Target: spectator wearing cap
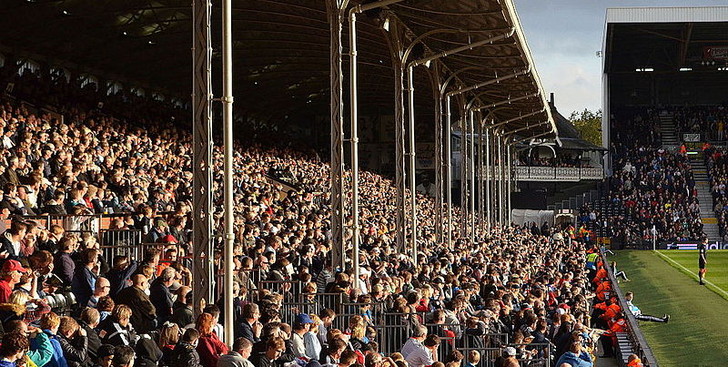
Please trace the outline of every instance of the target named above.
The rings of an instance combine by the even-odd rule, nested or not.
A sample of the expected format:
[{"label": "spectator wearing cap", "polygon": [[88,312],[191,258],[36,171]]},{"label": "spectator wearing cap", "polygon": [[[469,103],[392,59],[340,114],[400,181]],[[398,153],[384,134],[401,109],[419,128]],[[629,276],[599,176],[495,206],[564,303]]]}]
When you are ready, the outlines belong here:
[{"label": "spectator wearing cap", "polygon": [[20,282],[22,275],[27,272],[27,269],[23,268],[19,261],[10,259],[5,261],[2,266],[3,277],[0,281],[0,303],[7,303],[14,288]]},{"label": "spectator wearing cap", "polygon": [[520,367],[520,364],[516,357],[517,352],[515,348],[513,347],[506,347],[503,352],[503,362],[500,366],[507,367]]},{"label": "spectator wearing cap", "polygon": [[215,322],[214,317],[208,313],[203,313],[197,318],[196,327],[200,334],[198,344],[196,349],[199,354],[201,365],[204,367],[216,367],[219,357],[223,354],[228,353],[228,348],[218,337],[214,332]]},{"label": "spectator wearing cap", "polygon": [[21,254],[21,242],[25,237],[28,227],[25,223],[16,220],[12,220],[10,229],[6,231],[3,235],[0,235],[0,243],[2,247],[0,250],[0,258],[18,260]]},{"label": "spectator wearing cap", "polygon": [[313,323],[313,321],[308,314],[298,314],[296,318],[295,322],[293,326],[293,332],[291,336],[291,342],[293,349],[293,353],[295,357],[301,359],[306,360],[310,360],[306,355],[306,347],[304,341],[304,335],[309,332],[311,326]]},{"label": "spectator wearing cap", "polygon": [[306,357],[310,360],[318,360],[321,353],[322,347],[317,335],[319,326],[321,322],[320,318],[316,314],[311,314],[310,317],[313,322],[310,326],[309,330],[304,336],[304,343],[306,351]]},{"label": "spectator wearing cap", "polygon": [[160,239],[164,238],[167,234],[168,227],[166,222],[163,218],[159,217],[154,219],[153,224],[154,224],[147,234],[145,238],[145,243],[157,243]]}]

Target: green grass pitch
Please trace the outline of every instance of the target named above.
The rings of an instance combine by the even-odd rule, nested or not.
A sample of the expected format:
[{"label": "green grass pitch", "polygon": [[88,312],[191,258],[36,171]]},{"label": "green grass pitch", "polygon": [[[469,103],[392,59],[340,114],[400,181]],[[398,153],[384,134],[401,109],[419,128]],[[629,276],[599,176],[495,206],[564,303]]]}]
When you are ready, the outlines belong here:
[{"label": "green grass pitch", "polygon": [[623,292],[631,291],[635,293],[634,303],[641,309],[643,313],[661,317],[665,314],[670,314],[671,318],[668,324],[645,322],[640,322],[640,327],[661,366],[728,366],[728,283],[728,251],[709,250],[706,279],[713,285],[699,286],[697,280],[697,251],[683,250],[670,250],[657,253],[652,251],[618,251],[616,256],[609,257],[610,261],[616,260],[618,270],[624,270],[631,281],[619,283]]}]

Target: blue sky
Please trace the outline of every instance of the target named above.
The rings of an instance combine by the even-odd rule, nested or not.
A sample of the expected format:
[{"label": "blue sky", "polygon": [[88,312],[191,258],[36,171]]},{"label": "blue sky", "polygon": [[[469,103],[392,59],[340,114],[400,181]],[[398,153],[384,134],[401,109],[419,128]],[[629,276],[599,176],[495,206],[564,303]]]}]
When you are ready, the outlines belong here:
[{"label": "blue sky", "polygon": [[660,0],[514,0],[525,34],[546,93],[554,92],[556,105],[560,113],[568,117],[572,111],[586,109],[595,110],[601,108],[601,59],[596,56],[596,52],[601,50],[602,38],[606,11],[607,7],[682,6],[707,6],[728,5],[728,0]]}]

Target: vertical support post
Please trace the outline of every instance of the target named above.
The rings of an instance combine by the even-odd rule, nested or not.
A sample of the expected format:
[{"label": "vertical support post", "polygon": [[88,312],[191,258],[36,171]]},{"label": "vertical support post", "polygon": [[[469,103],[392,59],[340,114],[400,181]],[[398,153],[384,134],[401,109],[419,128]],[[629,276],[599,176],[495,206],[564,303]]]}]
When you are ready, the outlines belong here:
[{"label": "vertical support post", "polygon": [[403,73],[400,61],[396,61],[394,66],[395,74],[395,135],[396,145],[395,158],[396,164],[395,183],[397,196],[396,198],[397,202],[396,225],[397,234],[396,241],[397,247],[401,252],[405,250],[406,234],[406,223],[405,219],[406,207],[405,182],[405,163],[404,140],[405,136],[404,119],[404,105],[403,96],[404,86]]},{"label": "vertical support post", "polygon": [[359,253],[360,229],[361,231],[359,216],[359,177],[358,173],[359,169],[358,148],[358,85],[356,23],[356,13],[352,11],[349,18],[350,56],[350,103],[351,141],[350,145],[351,149],[352,189],[352,224],[353,228],[352,247],[352,260],[353,272],[355,281],[359,280]]},{"label": "vertical support post", "polygon": [[446,240],[449,248],[453,249],[452,236],[452,162],[451,143],[452,137],[451,114],[451,98],[448,94],[445,99],[446,116],[445,125],[445,163],[446,175],[445,179],[446,183],[445,190],[447,205],[447,223]]},{"label": "vertical support post", "polygon": [[478,226],[481,237],[486,230],[485,225],[486,222],[485,217],[485,190],[484,186],[485,182],[484,161],[483,141],[484,137],[484,130],[481,116],[479,115],[477,119],[478,129],[478,177],[477,181],[478,193]]},{"label": "vertical support post", "polygon": [[414,84],[413,80],[414,76],[413,66],[408,66],[408,81],[409,131],[409,168],[408,177],[410,193],[411,224],[410,245],[413,261],[416,267],[418,263],[417,254],[418,256],[417,239],[417,206],[416,183],[416,178],[415,174],[416,170],[415,132],[414,134],[415,124]]},{"label": "vertical support post", "polygon": [[213,256],[212,235],[213,222],[212,211],[212,111],[211,60],[212,56],[211,35],[211,0],[193,0],[193,46],[192,50],[193,74],[192,106],[193,120],[193,251],[196,255],[193,262],[192,277],[194,296],[194,309],[196,314],[200,314],[202,301],[210,302],[213,294],[214,276],[211,265]]},{"label": "vertical support post", "polygon": [[439,244],[444,240],[443,231],[444,233],[443,192],[443,146],[442,95],[440,85],[439,63],[434,61],[432,81],[434,88],[434,107],[435,129],[435,183],[436,193],[435,197],[436,209],[436,240]]},{"label": "vertical support post", "polygon": [[461,105],[460,112],[460,129],[461,133],[460,154],[461,162],[460,173],[460,205],[461,209],[460,228],[460,237],[465,238],[467,237],[467,226],[469,213],[468,208],[468,188],[469,178],[468,174],[469,168],[469,157],[468,150],[469,146],[468,141],[468,114],[464,105]]},{"label": "vertical support post", "polygon": [[503,152],[503,146],[502,135],[500,130],[497,137],[497,149],[498,171],[497,177],[498,181],[498,211],[497,222],[499,226],[503,226],[503,207],[504,203],[503,201],[504,181]]},{"label": "vertical support post", "polygon": [[231,347],[234,340],[233,288],[234,268],[233,260],[234,256],[233,250],[234,244],[234,212],[233,195],[234,191],[233,180],[233,108],[232,49],[232,21],[231,17],[232,7],[231,0],[223,0],[223,33],[222,37],[223,43],[222,47],[223,55],[223,95],[222,99],[223,107],[224,143],[224,218],[225,232],[224,255],[225,272],[224,279],[224,318],[225,322],[224,333],[224,341]]},{"label": "vertical support post", "polygon": [[470,143],[469,154],[470,158],[469,160],[470,182],[468,193],[469,197],[470,224],[469,222],[470,232],[471,244],[475,244],[475,232],[476,234],[475,219],[476,215],[475,208],[475,202],[476,198],[475,191],[475,180],[476,176],[475,167],[475,141],[474,118],[474,112],[471,108],[469,112],[469,123]]},{"label": "vertical support post", "polygon": [[[492,210],[491,191],[492,169],[491,154],[490,129],[485,127],[485,153],[486,173],[485,188],[486,192],[485,196],[486,204],[485,202],[486,210],[485,219],[486,231],[490,230],[491,222],[492,224],[491,216]],[[483,120],[483,125],[485,122]]]},{"label": "vertical support post", "polygon": [[332,263],[334,269],[339,268],[344,269],[344,258],[345,254],[343,234],[344,222],[344,207],[343,194],[344,188],[343,173],[344,169],[343,160],[343,98],[342,45],[342,28],[343,16],[348,0],[328,0],[328,11],[330,30],[330,88],[331,92],[330,105],[331,139],[331,171],[330,175],[331,185],[331,192],[330,197],[331,201]]},{"label": "vertical support post", "polygon": [[507,189],[506,193],[507,213],[506,217],[507,221],[507,225],[511,225],[512,211],[512,203],[511,199],[513,188],[513,175],[512,156],[511,143],[506,143],[506,156],[507,160],[506,164],[507,170]]}]

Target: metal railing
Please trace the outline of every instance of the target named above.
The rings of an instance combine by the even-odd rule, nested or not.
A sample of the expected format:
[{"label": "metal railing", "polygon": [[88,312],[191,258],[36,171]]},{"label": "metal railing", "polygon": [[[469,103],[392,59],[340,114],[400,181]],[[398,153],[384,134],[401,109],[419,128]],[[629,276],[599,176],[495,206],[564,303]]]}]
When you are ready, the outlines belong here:
[{"label": "metal railing", "polygon": [[523,181],[570,181],[593,180],[601,180],[605,177],[602,167],[553,167],[531,166],[515,166],[515,179]]},{"label": "metal railing", "polygon": [[[627,331],[628,329],[629,336],[634,345],[634,349],[636,353],[640,358],[645,367],[659,367],[658,363],[649,345],[641,331],[637,320],[631,312],[627,311],[623,313],[626,319],[628,326]],[[614,290],[617,295],[621,309],[624,310],[629,310],[629,306],[625,303],[624,295],[613,273],[613,269],[611,267],[605,254],[601,253],[602,260],[607,271],[609,279],[614,286]]]}]

